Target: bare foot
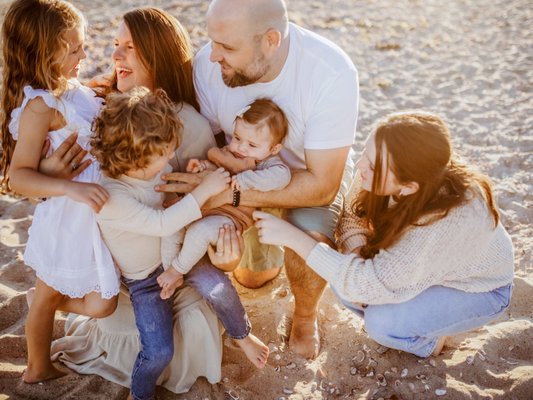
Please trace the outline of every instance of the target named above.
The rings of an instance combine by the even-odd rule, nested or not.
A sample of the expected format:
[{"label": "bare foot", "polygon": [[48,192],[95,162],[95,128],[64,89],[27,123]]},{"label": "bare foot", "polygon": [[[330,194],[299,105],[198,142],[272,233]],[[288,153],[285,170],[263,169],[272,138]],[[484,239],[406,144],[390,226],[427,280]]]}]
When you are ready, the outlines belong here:
[{"label": "bare foot", "polygon": [[318,326],[316,318],[306,318],[294,316],[293,317],[291,332],[289,339],[289,346],[294,352],[303,356],[308,359],[315,359],[318,355],[320,344],[320,339],[318,331]]},{"label": "bare foot", "polygon": [[28,310],[31,306],[31,305],[33,302],[35,294],[35,287],[31,287],[27,292],[26,294],[26,298],[28,307]]},{"label": "bare foot", "polygon": [[444,347],[446,341],[448,337],[447,336],[443,336],[439,338],[433,351],[431,355],[434,356],[438,356],[442,351]]},{"label": "bare foot", "polygon": [[262,341],[252,334],[249,334],[246,338],[242,339],[235,339],[235,341],[244,352],[249,360],[259,369],[263,368],[266,364],[269,354],[269,349]]},{"label": "bare foot", "polygon": [[22,374],[22,379],[25,383],[32,384],[37,383],[48,380],[60,378],[61,377],[67,375],[67,373],[60,370],[56,368],[52,364],[44,371],[38,372],[34,371],[30,371],[28,367]]}]

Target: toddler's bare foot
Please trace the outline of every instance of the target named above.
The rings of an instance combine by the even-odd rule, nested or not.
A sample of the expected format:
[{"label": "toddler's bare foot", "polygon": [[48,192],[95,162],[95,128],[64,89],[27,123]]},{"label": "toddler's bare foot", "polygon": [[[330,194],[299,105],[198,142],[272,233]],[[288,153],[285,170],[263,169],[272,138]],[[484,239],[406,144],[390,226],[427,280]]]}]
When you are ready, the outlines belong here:
[{"label": "toddler's bare foot", "polygon": [[438,356],[442,351],[444,347],[446,341],[448,337],[447,336],[443,336],[439,338],[437,342],[434,350],[431,355],[434,356]]},{"label": "toddler's bare foot", "polygon": [[46,370],[40,371],[31,371],[29,367],[24,371],[22,375],[22,379],[25,383],[32,384],[37,383],[48,380],[55,379],[67,375],[67,373],[60,370],[56,368],[51,364]]},{"label": "toddler's bare foot", "polygon": [[263,368],[266,364],[269,354],[269,349],[262,341],[252,334],[249,334],[246,338],[242,339],[234,339],[239,346],[244,352],[249,360],[259,369]]},{"label": "toddler's bare foot", "polygon": [[35,287],[31,287],[27,292],[26,295],[26,299],[28,307],[29,309],[31,306],[31,305],[33,302],[35,294]]},{"label": "toddler's bare foot", "polygon": [[289,345],[292,351],[303,356],[308,359],[313,359],[317,357],[319,350],[320,340],[317,321],[315,317],[307,318],[293,316],[292,327],[289,339]]}]

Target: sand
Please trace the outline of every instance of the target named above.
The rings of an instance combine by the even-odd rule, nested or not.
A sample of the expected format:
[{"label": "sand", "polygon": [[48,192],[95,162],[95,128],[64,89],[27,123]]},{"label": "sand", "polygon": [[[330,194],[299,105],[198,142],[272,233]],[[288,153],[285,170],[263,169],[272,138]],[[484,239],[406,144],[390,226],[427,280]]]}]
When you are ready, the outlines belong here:
[{"label": "sand", "polygon": [[[533,173],[533,8],[529,0],[482,0],[475,2],[460,0],[340,0],[320,1],[288,0],[290,19],[333,40],[348,53],[359,70],[361,97],[356,150],[360,150],[374,120],[388,112],[410,108],[421,108],[442,114],[450,125],[456,147],[466,160],[476,165],[493,179],[504,225],[511,235],[515,248],[516,274],[513,300],[504,317],[484,328],[456,337],[441,356],[424,359],[381,347],[367,337],[359,319],[338,304],[328,288],[320,304],[321,353],[316,360],[306,361],[291,353],[286,344],[286,327],[294,302],[286,277],[282,275],[260,290],[239,289],[257,334],[268,343],[272,351],[267,368],[256,371],[242,353],[225,338],[221,383],[211,385],[201,377],[187,394],[176,395],[164,389],[157,390],[161,399],[325,399],[342,398],[423,399],[441,397],[447,399],[527,399],[533,397],[533,314],[530,299],[533,294]],[[38,385],[24,385],[19,378],[25,365],[24,325],[27,312],[25,293],[34,283],[35,275],[21,260],[34,207],[27,201],[2,196],[0,203],[0,399],[124,399],[129,390],[96,376],[69,375],[58,380]],[[74,1],[90,22],[85,77],[108,70],[114,32],[123,12],[148,2],[109,0]],[[205,18],[206,0],[151,1],[175,15],[188,29],[197,48],[206,42]],[[64,317],[58,313],[54,335],[62,336]],[[9,2],[0,1],[2,15]]]}]

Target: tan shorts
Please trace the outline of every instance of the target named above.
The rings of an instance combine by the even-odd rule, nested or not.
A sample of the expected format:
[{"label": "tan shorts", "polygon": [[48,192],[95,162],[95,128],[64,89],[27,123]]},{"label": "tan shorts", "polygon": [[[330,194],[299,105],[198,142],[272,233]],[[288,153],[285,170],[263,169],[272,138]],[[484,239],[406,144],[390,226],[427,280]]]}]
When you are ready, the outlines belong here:
[{"label": "tan shorts", "polygon": [[[322,234],[329,238],[334,244],[335,240],[335,232],[340,219],[344,204],[344,200],[353,179],[353,168],[347,167],[344,172],[339,190],[334,200],[330,205],[318,207],[309,207],[290,209],[263,209],[263,211],[282,217],[305,232],[317,232]],[[239,264],[239,268],[246,268],[256,272],[263,271],[269,269],[282,267],[284,263],[284,252],[282,247],[267,245],[259,243],[256,227],[252,226],[243,235],[245,243],[244,253]]]}]

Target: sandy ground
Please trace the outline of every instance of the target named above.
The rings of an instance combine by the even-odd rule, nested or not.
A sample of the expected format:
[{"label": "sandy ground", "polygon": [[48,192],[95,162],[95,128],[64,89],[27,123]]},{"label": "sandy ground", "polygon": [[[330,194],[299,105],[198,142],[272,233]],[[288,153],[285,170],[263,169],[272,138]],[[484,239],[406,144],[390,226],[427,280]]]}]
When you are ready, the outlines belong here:
[{"label": "sandy ground", "polygon": [[[224,345],[223,380],[213,386],[200,378],[189,393],[178,396],[162,388],[157,394],[163,399],[323,399],[343,398],[422,399],[441,397],[448,399],[527,399],[533,397],[533,313],[530,301],[533,291],[533,173],[533,6],[530,0],[482,0],[475,2],[463,0],[342,0],[317,1],[288,0],[291,20],[326,36],[344,48],[359,69],[361,97],[356,149],[359,150],[375,119],[389,112],[409,108],[422,108],[442,114],[451,126],[455,145],[462,155],[493,179],[504,225],[511,234],[515,248],[516,274],[512,304],[505,316],[490,326],[455,338],[443,355],[425,360],[379,346],[366,336],[358,319],[337,304],[328,288],[320,306],[320,328],[322,335],[322,351],[315,361],[306,361],[290,353],[286,345],[286,316],[291,314],[293,299],[284,274],[272,283],[257,291],[239,288],[257,334],[270,344],[272,351],[268,366],[257,372],[240,352],[226,340]],[[34,206],[24,200],[0,197],[0,399],[124,399],[129,390],[96,376],[71,375],[40,385],[24,385],[20,378],[25,362],[24,324],[27,312],[25,293],[36,277],[21,261]],[[74,2],[86,15],[90,23],[85,77],[108,69],[114,32],[122,14],[129,9],[149,2],[84,0]],[[204,18],[207,1],[169,0],[150,3],[172,12],[188,28],[197,48],[207,41]],[[58,314],[55,335],[62,335],[64,318]],[[0,0],[2,14],[9,2]]]}]

